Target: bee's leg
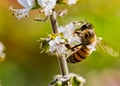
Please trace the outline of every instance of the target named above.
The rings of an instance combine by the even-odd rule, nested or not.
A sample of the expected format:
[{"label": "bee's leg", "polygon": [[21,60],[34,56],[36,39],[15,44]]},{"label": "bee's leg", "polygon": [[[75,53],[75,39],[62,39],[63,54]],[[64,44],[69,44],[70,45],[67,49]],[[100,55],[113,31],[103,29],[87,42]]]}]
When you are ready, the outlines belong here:
[{"label": "bee's leg", "polygon": [[80,29],[76,29],[74,32],[74,33],[79,34],[81,33]]},{"label": "bee's leg", "polygon": [[75,48],[71,47],[69,44],[65,44],[65,47],[71,50],[71,51],[75,51]]},{"label": "bee's leg", "polygon": [[65,47],[69,49],[71,49],[71,46],[69,44],[65,44]]},{"label": "bee's leg", "polygon": [[82,43],[77,45],[76,45],[70,48],[75,49],[76,47],[76,49],[80,47],[77,47],[82,45]]},{"label": "bee's leg", "polygon": [[75,46],[71,47],[69,44],[65,44],[65,47],[72,50],[73,51],[74,51],[78,48],[80,47],[77,47],[83,45],[81,44],[83,43],[79,44]]}]

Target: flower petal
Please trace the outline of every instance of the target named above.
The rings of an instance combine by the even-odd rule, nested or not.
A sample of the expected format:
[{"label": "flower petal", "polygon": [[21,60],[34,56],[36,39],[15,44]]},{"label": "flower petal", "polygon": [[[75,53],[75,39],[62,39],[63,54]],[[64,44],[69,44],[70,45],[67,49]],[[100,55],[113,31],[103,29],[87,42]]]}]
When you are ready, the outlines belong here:
[{"label": "flower petal", "polygon": [[21,4],[23,7],[28,8],[32,8],[34,3],[34,0],[17,0],[19,4]]},{"label": "flower petal", "polygon": [[63,0],[63,2],[69,5],[77,4],[75,3],[79,0]]},{"label": "flower petal", "polygon": [[13,9],[13,6],[9,7],[9,9],[13,11],[14,11],[14,16],[16,16],[16,18],[20,19],[24,17],[27,17],[29,13],[30,9],[31,8],[18,9]]},{"label": "flower petal", "polygon": [[61,26],[58,28],[58,33],[62,33],[65,32],[65,28]]},{"label": "flower petal", "polygon": [[58,33],[63,33],[64,38],[68,40],[68,42],[71,46],[74,45],[82,43],[81,42],[81,41],[80,37],[76,34],[74,33],[75,27],[76,25],[72,23],[70,23],[65,26],[64,27],[62,26],[58,28]]},{"label": "flower petal", "polygon": [[50,15],[52,12],[52,10],[56,4],[56,1],[58,0],[38,0],[38,4],[42,7],[44,12],[46,16]]},{"label": "flower petal", "polygon": [[76,4],[76,1],[78,0],[68,0],[68,3],[69,5]]},{"label": "flower petal", "polygon": [[49,51],[51,52],[55,52],[56,48],[55,45],[56,47],[55,40],[51,40],[50,42],[49,40]]},{"label": "flower petal", "polygon": [[64,44],[60,44],[56,46],[58,51],[61,55],[66,53],[67,49]]},{"label": "flower petal", "polygon": [[55,43],[58,44],[65,42],[66,41],[59,36],[58,35],[55,39]]}]

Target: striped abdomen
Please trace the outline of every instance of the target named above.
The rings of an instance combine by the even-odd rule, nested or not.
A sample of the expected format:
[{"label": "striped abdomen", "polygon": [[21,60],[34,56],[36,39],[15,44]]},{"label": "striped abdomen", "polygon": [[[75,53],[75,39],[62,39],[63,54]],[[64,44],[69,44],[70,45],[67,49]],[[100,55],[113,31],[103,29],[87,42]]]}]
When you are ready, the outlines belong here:
[{"label": "striped abdomen", "polygon": [[81,48],[71,53],[67,58],[67,62],[71,63],[75,63],[80,62],[86,58],[90,55],[90,48],[89,50],[86,46],[82,46]]}]

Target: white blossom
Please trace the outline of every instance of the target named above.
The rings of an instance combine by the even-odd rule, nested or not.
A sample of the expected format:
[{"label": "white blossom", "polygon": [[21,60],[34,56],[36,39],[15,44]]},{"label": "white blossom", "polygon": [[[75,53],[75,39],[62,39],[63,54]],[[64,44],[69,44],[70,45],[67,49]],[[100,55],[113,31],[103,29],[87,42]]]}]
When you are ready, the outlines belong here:
[{"label": "white blossom", "polygon": [[74,29],[74,24],[73,23],[69,23],[71,24],[67,24],[64,28],[65,28],[65,31],[63,33],[65,38],[70,38],[68,37],[73,36],[74,31],[75,27]]},{"label": "white blossom", "polygon": [[[56,4],[56,1],[58,0],[17,0],[18,3],[24,7],[25,8],[18,9],[14,9],[12,5],[11,7],[10,5],[9,10],[11,10],[15,13],[12,13],[19,19],[24,18],[22,17],[27,17],[29,13],[29,11],[37,6],[40,6],[42,8],[41,12],[44,12],[45,16],[48,16],[52,14],[52,10],[53,10]],[[70,5],[75,4],[76,4],[77,0],[69,0],[65,1],[62,1]]]},{"label": "white blossom", "polygon": [[28,16],[30,10],[35,7],[36,3],[37,4],[42,8],[42,10],[45,14],[47,16],[51,15],[53,7],[54,8],[56,4],[56,1],[58,0],[37,0],[37,2],[34,0],[17,0],[19,4],[23,6],[25,8],[21,9],[13,9],[13,6],[9,7],[10,10],[14,11],[14,15],[19,19],[23,18],[24,17]]},{"label": "white blossom", "polygon": [[19,4],[23,6],[25,8],[21,9],[13,9],[13,6],[9,7],[10,10],[14,11],[14,16],[15,14],[16,18],[20,19],[24,17],[28,16],[30,10],[33,8],[34,4],[34,0],[17,0]]},{"label": "white blossom", "polygon": [[66,41],[59,36],[58,35],[55,39],[55,43],[58,44],[65,42]]},{"label": "white blossom", "polygon": [[62,26],[58,28],[58,33],[62,33],[65,32],[65,28]]},{"label": "white blossom", "polygon": [[69,5],[76,4],[77,0],[68,0],[68,3]]},{"label": "white blossom", "polygon": [[77,4],[75,3],[79,0],[63,0],[63,2],[69,5]]},{"label": "white blossom", "polygon": [[54,40],[50,40],[49,43],[49,51],[51,52],[55,52],[57,49],[58,47],[59,51],[59,52],[64,53],[66,51],[66,47],[62,44],[60,44],[66,41],[59,36],[56,36]]},{"label": "white blossom", "polygon": [[51,52],[55,52],[56,48],[55,45],[56,47],[55,40],[51,40],[49,43],[49,51]]},{"label": "white blossom", "polygon": [[68,44],[72,44],[70,45],[75,44],[80,44],[81,42],[81,40],[79,36],[76,36],[78,35],[74,33],[75,28],[75,24],[71,23],[70,23],[65,26],[64,27],[62,26],[58,28],[58,33],[63,33],[64,38],[68,40]]},{"label": "white blossom", "polygon": [[74,23],[70,23],[64,26],[60,26],[58,29],[58,34],[61,34],[61,32],[63,36],[62,37],[59,35],[54,38],[54,39],[49,41],[49,51],[51,52],[55,52],[58,48],[58,51],[62,54],[68,54],[69,51],[68,50],[65,46],[66,43],[70,44],[70,46],[74,46],[78,44],[81,44],[81,40],[79,36],[75,33],[74,32],[75,28],[75,24]]},{"label": "white blossom", "polygon": [[67,54],[67,49],[64,44],[61,44],[57,46],[58,52],[61,54]]},{"label": "white blossom", "polygon": [[38,0],[38,4],[42,7],[44,12],[46,16],[50,15],[52,12],[52,10],[56,4],[56,1],[58,0]]}]

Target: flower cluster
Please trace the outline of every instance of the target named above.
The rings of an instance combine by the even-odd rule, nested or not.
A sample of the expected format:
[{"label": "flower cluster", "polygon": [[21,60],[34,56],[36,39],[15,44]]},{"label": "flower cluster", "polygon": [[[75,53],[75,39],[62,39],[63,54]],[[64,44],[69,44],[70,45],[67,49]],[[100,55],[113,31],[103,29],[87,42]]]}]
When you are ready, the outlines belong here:
[{"label": "flower cluster", "polygon": [[[56,51],[59,51],[60,54],[62,54],[66,55],[71,52],[71,50],[67,48],[66,48],[65,44],[69,44],[71,47],[76,45],[81,44],[81,40],[79,36],[74,32],[76,28],[77,24],[76,24],[72,22],[73,23],[70,23],[64,26],[60,26],[58,29],[58,33],[54,34],[49,34],[49,38],[45,38],[44,40],[46,40],[48,44],[48,51],[52,53],[56,53]],[[44,47],[40,47],[43,49],[44,49]]]},{"label": "flower cluster", "polygon": [[35,1],[33,0],[17,0],[19,4],[20,4],[25,8],[21,9],[13,9],[13,6],[10,6],[9,9],[10,10],[14,11],[14,16],[16,16],[16,18],[20,19],[24,17],[27,17],[29,13],[29,12],[34,6]]},{"label": "flower cluster", "polygon": [[58,48],[60,53],[63,54],[68,54],[70,52],[65,46],[65,44],[69,44],[70,46],[74,46],[81,43],[81,40],[79,36],[78,38],[78,35],[74,33],[75,27],[76,26],[73,22],[71,23],[70,23],[64,26],[60,26],[58,29],[58,34],[63,34],[61,36],[59,35],[54,38],[56,39],[51,40],[49,43],[52,41],[54,41],[53,44],[54,42],[54,47],[52,44],[52,47],[50,43],[49,47],[50,45],[49,50],[50,52],[54,52],[50,50],[52,50],[53,47],[54,49],[54,50]]},{"label": "flower cluster", "polygon": [[[82,43],[81,42],[81,40],[79,36],[75,33],[74,32],[76,28],[76,24],[73,22],[71,23],[70,23],[65,26],[60,26],[58,29],[58,33],[62,33],[64,37],[64,38],[68,40],[68,44],[73,45]],[[79,24],[81,23],[76,23]]]},{"label": "flower cluster", "polygon": [[[58,27],[57,31],[59,32],[55,34],[49,34],[49,38],[45,38],[44,40],[48,41],[46,42],[48,45],[48,49],[47,47],[48,52],[54,53],[58,52],[62,55],[66,55],[66,56],[70,54],[72,51],[71,49],[66,46],[68,45],[70,47],[74,47],[83,43],[82,39],[81,38],[75,31],[78,30],[78,26],[79,28],[84,24],[78,21],[74,21],[76,22],[72,22],[64,26],[62,26]],[[85,46],[90,50],[90,54],[91,53],[97,49],[95,47],[97,43],[101,40],[103,39],[101,38],[97,38],[95,39],[97,40],[92,43],[88,45]],[[40,47],[43,48],[44,50],[44,47]]]},{"label": "flower cluster", "polygon": [[[13,9],[13,7],[12,5],[9,9],[13,11],[14,13],[13,12],[14,16],[15,16],[19,19],[24,18],[22,17],[27,17],[29,13],[30,10],[40,8],[41,7],[42,8],[41,12],[44,12],[45,16],[47,16],[51,15],[52,11],[52,10],[55,6],[57,3],[57,1],[60,1],[58,0],[17,0],[19,4],[23,6],[25,8],[19,9]],[[78,0],[64,0],[59,2],[63,2],[69,4],[69,5],[76,4],[76,1]]]},{"label": "flower cluster", "polygon": [[59,46],[60,48],[60,52],[62,52],[62,53],[66,51],[66,47],[64,45],[65,41],[62,37],[61,39],[61,36],[59,35],[55,37],[55,39],[49,41],[49,51],[53,53],[54,52],[56,51]]},{"label": "flower cluster", "polygon": [[58,75],[55,76],[54,80],[50,82],[49,86],[63,86],[63,85],[67,86],[67,85],[69,81],[69,85],[72,86],[82,86],[86,83],[86,79],[85,79],[81,76],[71,73],[69,74],[64,76]]}]

